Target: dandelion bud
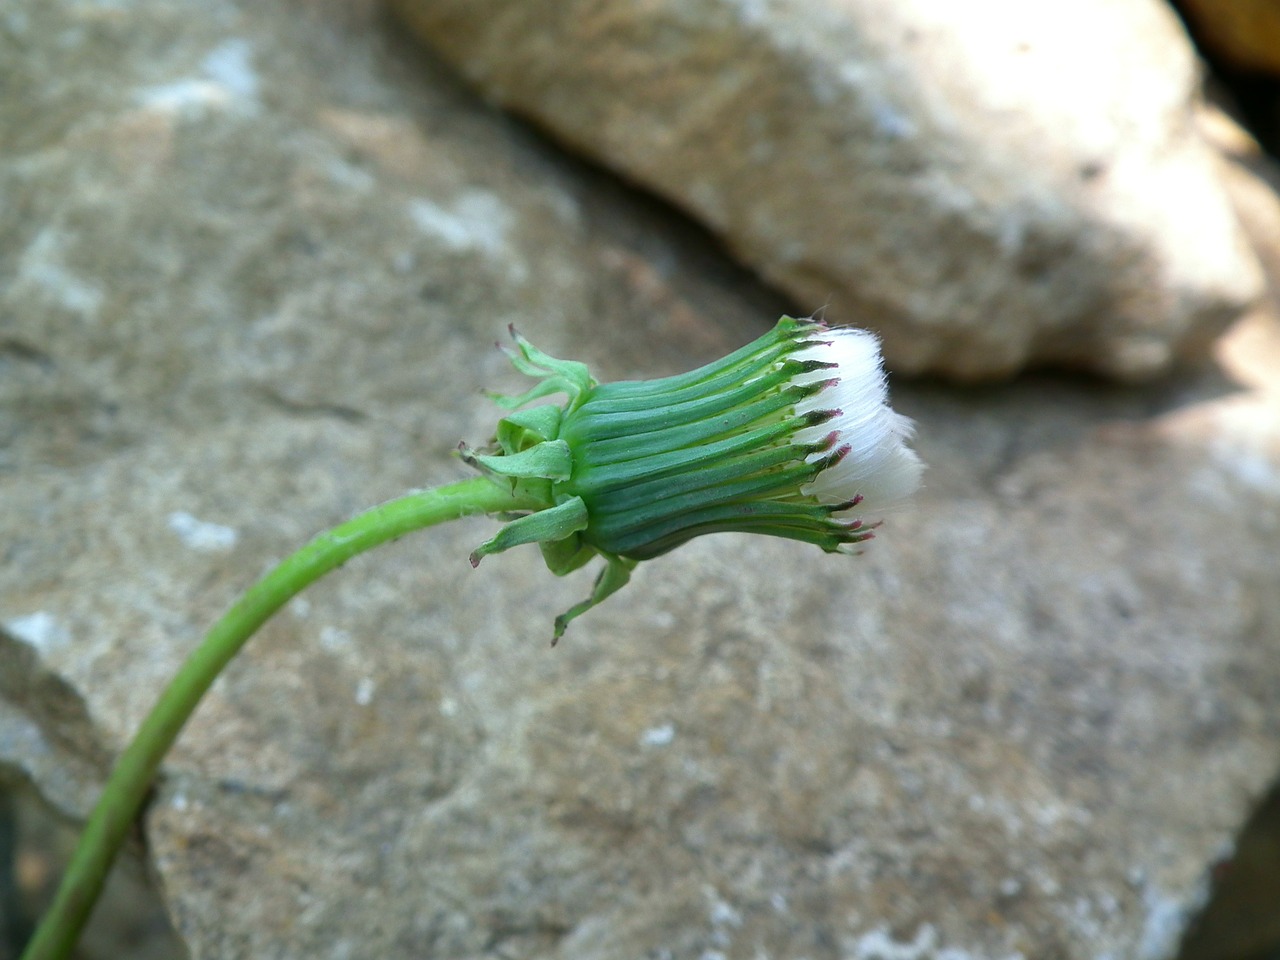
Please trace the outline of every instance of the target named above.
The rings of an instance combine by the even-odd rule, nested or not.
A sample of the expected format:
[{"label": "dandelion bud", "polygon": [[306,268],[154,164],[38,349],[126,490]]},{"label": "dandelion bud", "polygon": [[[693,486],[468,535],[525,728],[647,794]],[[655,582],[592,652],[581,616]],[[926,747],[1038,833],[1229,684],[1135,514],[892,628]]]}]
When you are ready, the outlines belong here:
[{"label": "dandelion bud", "polygon": [[[890,409],[877,339],[868,332],[784,317],[771,332],[724,358],[689,373],[653,380],[596,384],[583,364],[552,359],[515,334],[514,366],[541,381],[524,396],[497,399],[515,412],[500,422],[492,453],[463,452],[469,463],[545,502],[546,508],[515,519],[473,554],[473,561],[520,543],[539,542],[550,567],[558,575],[578,568],[598,553],[608,561],[591,597],[556,620],[557,638],[568,622],[623,585],[636,562],[658,556],[702,534],[726,531],[754,532],[813,543],[828,551],[846,550],[873,535],[863,517],[911,494],[918,487],[923,464],[908,446],[913,423]],[[567,395],[567,403],[515,409],[555,392]]]}]

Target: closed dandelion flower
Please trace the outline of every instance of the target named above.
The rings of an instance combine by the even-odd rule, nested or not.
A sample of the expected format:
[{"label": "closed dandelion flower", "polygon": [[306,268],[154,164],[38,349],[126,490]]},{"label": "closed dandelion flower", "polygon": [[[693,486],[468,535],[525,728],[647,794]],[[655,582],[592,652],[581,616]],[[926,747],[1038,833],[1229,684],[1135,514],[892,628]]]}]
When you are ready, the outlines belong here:
[{"label": "closed dandelion flower", "polygon": [[754,532],[813,543],[828,551],[845,551],[873,535],[865,516],[911,494],[918,486],[923,464],[908,446],[913,424],[890,408],[877,339],[870,333],[784,317],[771,332],[723,359],[686,374],[652,380],[597,384],[582,364],[550,358],[516,335],[512,363],[541,382],[524,396],[498,400],[513,409],[554,393],[565,393],[568,403],[519,409],[500,423],[493,452],[462,451],[468,462],[547,506],[515,519],[473,554],[472,562],[520,543],[539,542],[551,570],[562,575],[599,554],[608,561],[591,597],[556,620],[557,638],[568,622],[625,584],[636,562],[658,556],[702,534],[727,531]]}]

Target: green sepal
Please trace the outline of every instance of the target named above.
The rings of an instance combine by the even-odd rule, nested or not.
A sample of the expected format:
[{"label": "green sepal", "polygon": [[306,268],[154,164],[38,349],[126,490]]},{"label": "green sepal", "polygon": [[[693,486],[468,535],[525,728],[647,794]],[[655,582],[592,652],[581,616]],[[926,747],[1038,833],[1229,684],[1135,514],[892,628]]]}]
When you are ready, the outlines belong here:
[{"label": "green sepal", "polygon": [[607,563],[595,581],[590,597],[574,606],[556,618],[552,643],[553,647],[563,635],[569,623],[603,601],[628,583],[631,573],[638,561],[610,554],[604,554]]},{"label": "green sepal", "polygon": [[594,400],[590,400],[575,411],[566,424],[566,433],[571,433],[575,440],[594,442],[612,437],[629,437],[699,422],[768,395],[771,388],[784,383],[789,377],[779,370],[751,381],[682,402],[664,405],[658,413],[653,410],[601,412]]},{"label": "green sepal", "polygon": [[754,502],[748,501],[714,506],[682,515],[663,524],[655,524],[628,537],[615,538],[615,545],[640,561],[659,556],[697,536],[717,532],[748,532],[807,542],[818,546],[827,552],[839,552],[844,547],[872,538],[875,525],[838,520],[830,516],[836,508],[830,505],[786,502]]},{"label": "green sepal", "polygon": [[770,449],[791,449],[803,456],[803,448],[798,445],[769,449],[769,445],[786,438],[797,430],[798,425],[794,420],[785,419],[690,448],[673,450],[641,457],[634,460],[582,468],[572,484],[574,493],[595,498],[644,483],[656,483],[672,477],[672,482],[681,482],[691,476],[698,481],[700,470],[718,468],[735,455]]},{"label": "green sepal", "polygon": [[503,452],[508,455],[520,452],[539,443],[553,440],[558,437],[562,414],[561,409],[553,404],[546,404],[517,411],[499,421],[496,431],[496,440]]},{"label": "green sepal", "polygon": [[496,535],[477,548],[470,556],[471,566],[476,567],[484,556],[504,551],[518,545],[542,541],[556,541],[565,539],[586,528],[589,520],[588,511],[581,498],[575,497],[554,507],[550,507],[512,520],[502,527]]},{"label": "green sepal", "polygon": [[498,401],[501,405],[514,407],[551,393],[564,392],[568,398],[567,409],[573,409],[596,384],[586,364],[578,361],[561,360],[539,350],[510,327],[509,332],[517,347],[517,351],[508,351],[509,359],[516,370],[531,377],[543,379],[543,383],[519,398],[503,398]]},{"label": "green sepal", "polygon": [[576,532],[570,536],[559,540],[543,541],[539,543],[544,560],[550,572],[558,576],[563,576],[582,567],[597,555],[597,550],[583,540],[581,533]]},{"label": "green sepal", "polygon": [[[691,387],[701,392],[711,380],[732,373],[727,379],[734,380],[745,370],[752,368],[764,351],[771,350],[779,344],[778,356],[799,350],[821,340],[822,325],[812,322],[783,316],[770,332],[720,359],[695,370],[682,374],[657,379],[610,382],[598,393],[599,399],[626,404],[646,398],[658,398],[660,407],[679,392]],[[815,335],[812,341],[804,339],[811,333]]]},{"label": "green sepal", "polygon": [[663,408],[710,395],[770,371],[790,353],[797,349],[797,344],[782,342],[760,351],[746,361],[723,370],[718,363],[709,371],[703,368],[704,377],[664,391],[653,392],[640,389],[640,385],[648,385],[654,381],[618,381],[600,384],[583,404],[594,413],[621,413]]},{"label": "green sepal", "polygon": [[524,394],[514,396],[492,393],[487,394],[496,405],[508,410],[515,410],[534,400],[560,393],[570,394],[577,387],[560,377],[548,376]]},{"label": "green sepal", "polygon": [[[711,408],[709,415],[686,421],[680,408],[674,408],[661,420],[661,426],[644,431],[636,430],[632,423],[615,423],[633,415],[607,415],[591,418],[574,418],[565,424],[564,435],[566,440],[581,449],[580,462],[593,467],[636,460],[657,454],[700,447],[721,438],[734,435],[753,425],[788,416],[796,403],[823,388],[820,383],[776,390],[753,400],[760,392],[751,383],[738,391],[726,392],[727,403],[717,408],[703,403],[683,405]],[[795,430],[810,424],[798,418],[793,421]],[[652,424],[655,419],[651,414],[647,419]]]},{"label": "green sepal", "polygon": [[642,530],[665,524],[689,514],[726,504],[758,504],[779,496],[785,496],[812,480],[822,469],[822,461],[812,463],[802,461],[791,465],[777,466],[737,477],[726,476],[724,480],[674,496],[639,503],[629,508],[615,509],[611,497],[607,502],[607,508],[597,508],[593,514],[592,541],[607,549],[617,549],[621,539],[632,537]]},{"label": "green sepal", "polygon": [[550,480],[567,480],[572,474],[572,455],[569,445],[563,440],[542,442],[521,451],[509,454],[483,455],[465,448],[461,449],[461,455],[466,462],[489,473],[512,478],[536,478]]}]

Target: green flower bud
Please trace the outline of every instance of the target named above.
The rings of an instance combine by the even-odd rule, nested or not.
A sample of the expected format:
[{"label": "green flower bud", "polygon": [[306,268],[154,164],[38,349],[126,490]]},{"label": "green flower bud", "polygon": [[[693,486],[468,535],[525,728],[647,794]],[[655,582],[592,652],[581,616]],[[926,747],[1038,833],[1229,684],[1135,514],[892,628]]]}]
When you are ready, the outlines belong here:
[{"label": "green flower bud", "polygon": [[[472,555],[472,562],[522,543],[539,542],[550,570],[559,575],[578,568],[598,554],[608,561],[590,597],[556,620],[557,639],[570,621],[625,584],[636,563],[662,554],[702,534],[726,531],[755,532],[813,543],[828,551],[847,551],[873,535],[863,515],[911,494],[918,486],[923,465],[908,446],[913,424],[890,409],[877,339],[869,332],[783,317],[771,332],[728,356],[689,373],[653,380],[597,384],[582,363],[558,360],[539,351],[513,331],[512,364],[540,382],[523,396],[494,398],[513,412],[499,423],[493,446],[484,453],[463,449],[463,458],[495,479],[545,503],[545,508],[516,517]],[[563,406],[525,404],[558,393],[568,397]]]}]

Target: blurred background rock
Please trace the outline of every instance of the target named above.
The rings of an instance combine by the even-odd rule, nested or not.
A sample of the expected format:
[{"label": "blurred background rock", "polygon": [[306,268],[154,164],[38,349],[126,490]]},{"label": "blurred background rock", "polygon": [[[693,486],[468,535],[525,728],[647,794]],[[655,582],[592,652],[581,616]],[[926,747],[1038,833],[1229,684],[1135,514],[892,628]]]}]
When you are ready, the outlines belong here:
[{"label": "blurred background rock", "polygon": [[515,555],[473,573],[463,559],[489,528],[470,521],[361,560],[282,614],[219,683],[169,763],[138,842],[83,947],[83,957],[751,956],[924,960],[944,956],[1261,960],[1278,956],[1275,785],[1280,757],[1280,356],[1274,83],[1260,24],[1227,29],[1247,3],[1183,7],[1216,72],[1206,107],[1201,63],[1170,10],[1154,0],[1068,5],[897,3],[471,4],[349,1],[57,3],[0,6],[0,818],[0,950],[13,954],[48,892],[106,766],[199,633],[270,560],[366,505],[461,473],[449,455],[458,439],[482,440],[496,418],[478,389],[515,383],[491,344],[509,321],[551,352],[583,358],[605,379],[672,373],[727,352],[789,311],[871,326],[885,336],[902,410],[919,420],[928,487],[862,559],[848,564],[781,543],[714,537],[642,568],[636,585],[547,653],[544,624],[583,591]]}]

